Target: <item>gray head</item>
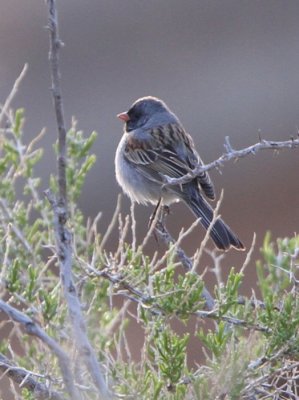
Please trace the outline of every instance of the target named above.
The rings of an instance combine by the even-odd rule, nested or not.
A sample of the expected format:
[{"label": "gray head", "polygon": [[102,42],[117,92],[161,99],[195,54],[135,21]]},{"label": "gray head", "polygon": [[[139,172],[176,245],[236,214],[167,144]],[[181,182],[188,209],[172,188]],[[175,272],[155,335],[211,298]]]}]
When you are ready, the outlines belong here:
[{"label": "gray head", "polygon": [[178,122],[176,117],[169,109],[165,103],[161,100],[155,97],[149,96],[138,99],[135,101],[127,112],[119,114],[118,117],[124,121],[125,121],[125,130],[128,132],[135,130],[139,128],[150,128],[168,123],[173,123]]}]

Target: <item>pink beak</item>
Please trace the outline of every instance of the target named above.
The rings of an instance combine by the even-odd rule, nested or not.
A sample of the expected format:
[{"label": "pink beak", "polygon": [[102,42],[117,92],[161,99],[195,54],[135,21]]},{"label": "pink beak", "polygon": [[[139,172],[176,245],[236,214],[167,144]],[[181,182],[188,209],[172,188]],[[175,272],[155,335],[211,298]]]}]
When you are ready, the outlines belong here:
[{"label": "pink beak", "polygon": [[128,122],[130,118],[129,117],[127,113],[125,112],[118,114],[117,117],[118,118],[125,122]]}]

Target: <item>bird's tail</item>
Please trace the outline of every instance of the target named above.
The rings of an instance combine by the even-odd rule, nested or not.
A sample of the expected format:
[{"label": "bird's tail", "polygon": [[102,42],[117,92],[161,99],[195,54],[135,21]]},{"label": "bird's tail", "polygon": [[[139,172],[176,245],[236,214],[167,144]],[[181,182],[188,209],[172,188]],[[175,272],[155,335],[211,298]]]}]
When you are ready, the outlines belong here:
[{"label": "bird's tail", "polygon": [[[246,250],[243,244],[224,221],[222,219],[218,219],[214,224],[210,232],[211,237],[217,247],[222,250],[228,250],[232,246],[239,250]],[[200,218],[200,221],[207,230],[213,218],[213,210],[211,207],[199,193],[198,193],[190,199],[185,199],[185,201],[189,208],[190,208],[197,218]]]}]

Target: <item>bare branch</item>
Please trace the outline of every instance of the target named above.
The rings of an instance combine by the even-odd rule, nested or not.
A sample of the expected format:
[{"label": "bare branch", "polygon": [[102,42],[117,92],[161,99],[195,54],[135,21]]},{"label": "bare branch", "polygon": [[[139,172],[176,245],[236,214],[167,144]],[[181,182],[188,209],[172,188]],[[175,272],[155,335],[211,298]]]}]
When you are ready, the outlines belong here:
[{"label": "bare branch", "polygon": [[79,352],[102,398],[108,398],[108,390],[94,350],[89,342],[86,331],[86,324],[82,313],[81,306],[73,281],[72,274],[72,268],[73,256],[71,238],[71,234],[65,226],[68,214],[67,206],[66,155],[67,157],[66,138],[66,130],[65,126],[61,85],[60,79],[59,60],[59,50],[62,44],[59,38],[58,31],[58,20],[55,0],[47,0],[48,10],[48,22],[50,42],[50,54],[49,54],[52,83],[52,94],[58,129],[58,179],[59,195],[58,202],[50,191],[46,191],[46,195],[51,205],[54,212],[54,222],[56,246],[59,261],[60,273],[62,283],[64,291],[64,296],[67,303],[69,315],[73,331],[74,339]]},{"label": "bare branch", "polygon": [[71,364],[69,358],[56,341],[45,333],[32,319],[22,312],[18,310],[4,301],[0,299],[0,309],[6,314],[14,321],[20,323],[24,327],[27,334],[37,337],[45,343],[53,353],[57,356],[65,385],[68,392],[73,399],[79,399],[79,396],[77,390],[74,385],[73,375],[70,369]]},{"label": "bare branch", "polygon": [[233,325],[240,326],[241,326],[247,329],[250,329],[267,333],[270,333],[271,331],[269,328],[262,326],[258,324],[252,324],[246,321],[247,320],[242,320],[234,317],[230,317],[225,315],[221,315],[220,316],[216,309],[216,311],[206,311],[202,310],[194,313],[197,317],[202,318],[209,318],[215,320],[221,320]]},{"label": "bare branch", "polygon": [[[274,370],[270,370],[269,374],[264,374],[256,379],[251,381],[242,391],[243,394],[250,394],[258,392],[263,385],[267,382],[269,382],[276,377],[277,381],[277,387],[281,387],[281,383],[284,377],[290,387],[293,384],[297,386],[298,378],[298,374],[299,362],[293,361],[291,363],[284,366],[280,368],[274,368]],[[284,376],[285,373],[292,372],[290,371],[294,371],[294,375],[291,380],[290,377]],[[279,395],[279,388],[276,391],[279,397],[275,398],[282,398]],[[298,398],[296,397],[290,397],[288,396],[284,398]],[[264,391],[266,395],[269,395],[269,392]],[[276,386],[273,383],[272,388]],[[293,392],[289,393],[293,396]],[[271,397],[266,396],[270,399]]]},{"label": "bare branch", "polygon": [[133,252],[136,252],[136,245],[137,241],[136,232],[136,227],[135,210],[135,202],[131,201],[130,211],[131,217],[132,227],[131,225],[132,235],[132,248]]},{"label": "bare branch", "polygon": [[118,195],[116,207],[112,218],[110,223],[105,233],[101,242],[99,250],[102,251],[111,233],[115,226],[120,212],[121,202],[121,195]]},{"label": "bare branch", "polygon": [[[184,251],[174,239],[170,234],[162,221],[158,221],[155,227],[155,231],[168,246],[172,246],[176,252],[177,256],[186,270],[188,271],[192,270],[192,266],[193,264],[191,260]],[[206,306],[208,310],[212,310],[214,307],[214,299],[208,290],[205,286],[203,287],[202,296],[206,302]]]},{"label": "bare branch", "polygon": [[11,224],[11,227],[14,233],[18,238],[23,245],[27,252],[34,258],[34,253],[31,246],[28,242],[26,238],[24,236],[22,232],[17,225],[15,220],[4,199],[0,198],[0,207],[2,208],[5,219],[6,217],[7,222]]},{"label": "bare branch", "polygon": [[254,233],[253,236],[252,243],[244,261],[244,262],[240,270],[241,273],[243,273],[248,265],[250,263],[253,252],[255,248],[256,238],[256,233]]},{"label": "bare branch", "polygon": [[222,189],[219,199],[215,208],[213,212],[213,217],[207,230],[204,238],[201,243],[199,250],[195,253],[193,264],[192,271],[195,271],[197,267],[202,256],[203,252],[206,247],[207,242],[210,238],[210,234],[216,221],[220,219],[219,211],[223,198],[224,191]]},{"label": "bare branch", "polygon": [[[141,291],[127,282],[123,276],[111,273],[108,268],[98,271],[86,264],[87,269],[93,274],[99,277],[102,277],[108,280],[119,289],[117,293],[139,304],[155,315],[164,315],[165,311],[157,303],[153,302],[155,300],[155,296],[152,297],[145,294]],[[220,320],[232,325],[240,326],[246,329],[270,333],[270,329],[264,326],[257,324],[253,324],[244,320],[224,315],[220,315],[216,309],[209,311],[202,310],[191,313],[198,318],[206,318],[220,321]],[[210,293],[204,288],[202,296],[206,301],[207,308],[211,306],[210,302],[214,304],[214,298],[210,299]]]},{"label": "bare branch", "polygon": [[204,172],[212,169],[221,167],[224,163],[229,161],[233,159],[236,160],[247,156],[251,154],[255,155],[259,150],[266,150],[268,149],[276,151],[280,149],[291,148],[299,148],[299,138],[297,139],[292,138],[286,141],[272,141],[262,140],[259,142],[246,148],[239,150],[234,150],[230,144],[228,136],[226,137],[224,146],[226,150],[219,158],[212,162],[207,164],[198,164],[193,170],[189,172],[185,175],[179,178],[171,178],[167,176],[164,176],[165,181],[165,185],[180,185],[186,183],[190,181]]},{"label": "bare branch", "polygon": [[221,262],[224,258],[225,256],[226,255],[222,252],[219,254],[216,249],[213,250],[205,249],[205,251],[211,258],[213,262],[213,268],[211,268],[211,272],[213,272],[215,276],[218,287],[223,285],[222,273]]},{"label": "bare branch", "polygon": [[2,354],[0,354],[0,370],[3,376],[5,375],[14,381],[21,388],[25,388],[29,390],[34,396],[38,400],[64,400],[64,397],[56,391],[51,390],[46,384],[39,382],[34,378],[35,376],[40,377],[40,376],[34,373],[23,368],[18,367],[13,364],[11,360],[10,360]]},{"label": "bare branch", "polygon": [[28,64],[26,63],[23,68],[19,76],[16,80],[11,91],[6,100],[1,110],[0,117],[0,126],[2,122],[2,121],[4,117],[7,113],[10,105],[17,92],[19,88],[19,86],[23,79],[28,69]]},{"label": "bare branch", "polygon": [[66,205],[67,196],[66,187],[66,158],[67,154],[66,143],[66,133],[61,85],[61,76],[59,68],[59,49],[63,44],[59,38],[58,29],[58,18],[55,0],[47,0],[48,8],[48,25],[50,37],[50,48],[49,55],[51,79],[52,79],[52,88],[51,86],[53,100],[58,130],[58,175],[59,197],[59,204],[62,208],[61,213],[63,210],[66,214],[66,209],[62,210]]}]

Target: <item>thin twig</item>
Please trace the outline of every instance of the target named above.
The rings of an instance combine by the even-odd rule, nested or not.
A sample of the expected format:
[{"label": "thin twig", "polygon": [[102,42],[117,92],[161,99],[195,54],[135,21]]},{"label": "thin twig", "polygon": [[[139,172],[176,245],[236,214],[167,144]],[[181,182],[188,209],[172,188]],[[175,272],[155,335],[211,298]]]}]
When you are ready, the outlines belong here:
[{"label": "thin twig", "polygon": [[169,248],[163,255],[160,260],[156,261],[155,269],[159,268],[167,259],[167,257],[175,251],[178,257],[186,270],[193,272],[192,261],[185,253],[181,248],[180,245],[183,239],[189,235],[199,223],[200,219],[196,219],[186,231],[182,229],[176,241],[171,237],[166,228],[163,222],[159,221],[156,225],[156,231],[162,238],[163,236],[165,243],[167,238],[168,239],[167,243]]},{"label": "thin twig", "polygon": [[22,81],[28,69],[28,64],[26,63],[23,68],[19,76],[16,80],[10,93],[6,99],[6,100],[3,106],[2,107],[0,115],[0,127],[4,117],[7,113],[10,105],[17,92]]},{"label": "thin twig", "polygon": [[149,228],[141,244],[138,248],[138,252],[142,252],[144,248],[147,244],[154,231],[161,212],[161,209],[162,205],[160,201],[155,211],[153,217],[153,219],[151,215]]},{"label": "thin twig", "polygon": [[7,222],[11,224],[11,228],[17,237],[23,245],[27,252],[34,258],[35,255],[33,250],[31,246],[23,234],[23,233],[18,227],[16,223],[16,220],[9,209],[7,205],[5,200],[2,198],[0,198],[0,206],[2,209],[4,216],[7,221]]},{"label": "thin twig", "polygon": [[222,189],[219,199],[215,208],[213,212],[213,217],[211,222],[207,230],[204,238],[201,243],[200,247],[197,253],[195,254],[193,262],[192,271],[195,271],[197,267],[198,266],[204,250],[208,241],[210,237],[210,234],[216,221],[220,218],[219,211],[223,198],[224,191]]},{"label": "thin twig", "polygon": [[136,245],[137,241],[136,232],[136,227],[135,210],[135,202],[131,201],[130,212],[131,218],[131,222],[132,240],[132,248],[133,252],[136,252]]},{"label": "thin twig", "polygon": [[[155,232],[161,237],[163,241],[175,251],[177,256],[186,270],[188,271],[192,270],[192,262],[190,258],[186,254],[184,251],[169,233],[165,225],[161,220],[156,225]],[[209,310],[213,310],[215,302],[212,296],[206,287],[204,285],[202,292],[202,296],[206,303],[206,308]],[[192,229],[194,228],[194,224],[192,224]],[[199,221],[195,221],[196,224]]]},{"label": "thin twig", "polygon": [[221,262],[224,258],[225,256],[223,252],[222,251],[219,255],[219,251],[217,254],[217,249],[212,250],[212,251],[208,249],[205,249],[205,252],[212,258],[213,262],[213,268],[211,268],[211,272],[215,274],[217,285],[221,287],[223,284],[222,273]]},{"label": "thin twig", "polygon": [[246,255],[246,257],[242,266],[240,270],[241,273],[244,273],[245,270],[250,261],[255,247],[256,239],[256,233],[254,233],[253,236],[252,243],[249,250]]},{"label": "thin twig", "polygon": [[226,136],[225,142],[225,146],[226,152],[222,154],[219,158],[212,162],[207,164],[198,164],[194,169],[183,176],[178,178],[171,178],[168,176],[164,176],[164,185],[180,185],[188,182],[200,175],[204,172],[208,171],[212,169],[221,167],[224,163],[229,161],[233,159],[237,160],[251,154],[255,155],[259,150],[265,150],[270,149],[276,151],[280,149],[289,148],[299,148],[299,139],[292,139],[285,141],[272,141],[262,140],[259,142],[246,148],[239,150],[234,150],[231,146],[229,142],[229,138]]},{"label": "thin twig", "polygon": [[50,44],[50,50],[49,55],[52,84],[52,94],[58,129],[58,179],[59,197],[57,201],[51,193],[47,190],[46,195],[52,207],[54,214],[54,224],[57,254],[59,260],[60,274],[73,332],[74,339],[79,352],[98,390],[99,394],[102,398],[108,398],[108,389],[94,350],[91,345],[87,336],[86,329],[86,324],[83,316],[80,302],[73,282],[72,273],[73,254],[72,249],[71,234],[65,226],[68,214],[67,203],[67,192],[66,169],[67,162],[66,131],[64,119],[63,103],[59,65],[59,50],[62,44],[58,34],[58,20],[55,0],[47,0],[48,10],[48,21]]},{"label": "thin twig", "polygon": [[[14,381],[21,388],[25,388],[29,390],[33,394],[35,399],[40,400],[64,400],[64,397],[57,392],[48,387],[45,383],[41,383],[36,379],[34,377],[40,378],[40,375],[35,374],[32,372],[14,365],[11,360],[10,360],[2,354],[0,354],[0,371],[2,371],[2,376],[0,377],[6,376]],[[44,379],[49,379],[44,377]]]},{"label": "thin twig", "polygon": [[197,311],[192,314],[198,316],[196,317],[205,318],[209,318],[215,320],[221,320],[233,325],[240,326],[241,326],[247,329],[250,329],[267,333],[270,333],[271,331],[269,328],[262,326],[258,324],[252,324],[246,321],[247,320],[242,320],[234,317],[230,317],[225,315],[221,315],[216,311],[207,311],[201,310],[203,311]]},{"label": "thin twig", "polygon": [[[121,295],[144,307],[150,312],[155,315],[162,315],[166,314],[162,307],[155,303],[156,296],[149,296],[127,282],[123,276],[111,273],[108,268],[98,271],[87,265],[85,266],[96,276],[105,278],[118,288],[117,294]],[[244,320],[219,314],[216,310],[211,311],[199,310],[191,314],[199,318],[206,318],[216,320],[221,320],[230,324],[243,327],[247,329],[270,333],[271,329],[258,324],[253,324]],[[208,306],[206,297],[202,296],[206,299],[206,305]],[[125,289],[128,293],[124,292]],[[213,301],[214,306],[214,298]]]},{"label": "thin twig", "polygon": [[272,379],[276,376],[281,379],[283,373],[291,371],[299,368],[299,362],[294,362],[290,364],[281,368],[277,368],[272,372],[268,374],[260,376],[260,377],[255,380],[251,381],[242,391],[242,393],[246,394],[251,392],[257,389],[258,386]]},{"label": "thin twig", "polygon": [[121,202],[121,195],[118,195],[116,207],[112,218],[110,223],[101,241],[99,248],[99,252],[101,252],[103,249],[109,237],[117,222],[118,217],[120,212]]},{"label": "thin twig", "polygon": [[56,341],[45,333],[32,319],[22,312],[18,310],[4,301],[0,299],[0,309],[14,321],[20,323],[24,328],[27,334],[38,337],[41,340],[47,345],[52,352],[56,355],[58,359],[63,380],[65,384],[66,388],[72,399],[78,399],[80,398],[76,388],[74,384],[73,375],[70,368],[71,363],[69,358]]}]

